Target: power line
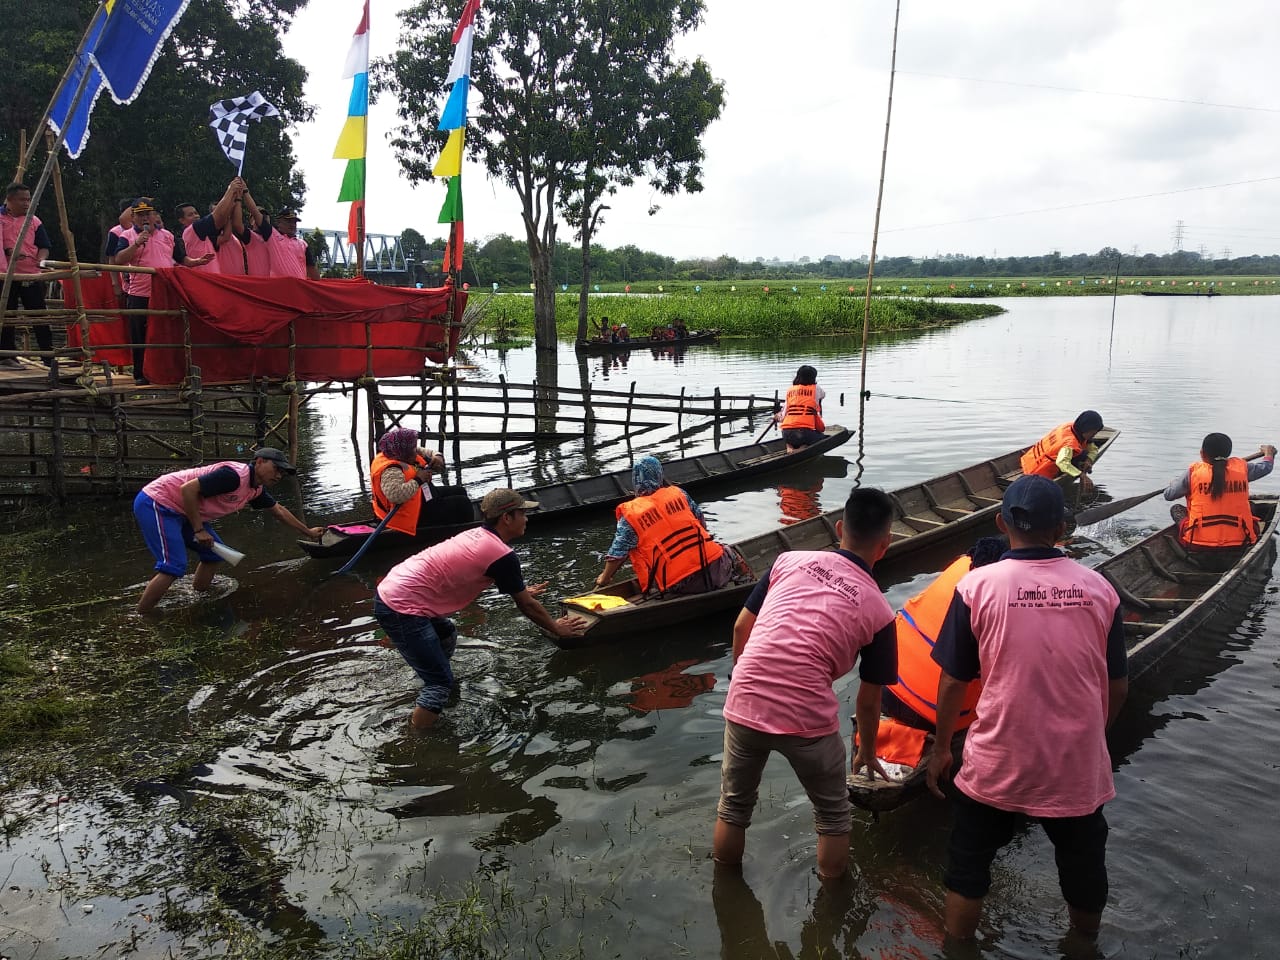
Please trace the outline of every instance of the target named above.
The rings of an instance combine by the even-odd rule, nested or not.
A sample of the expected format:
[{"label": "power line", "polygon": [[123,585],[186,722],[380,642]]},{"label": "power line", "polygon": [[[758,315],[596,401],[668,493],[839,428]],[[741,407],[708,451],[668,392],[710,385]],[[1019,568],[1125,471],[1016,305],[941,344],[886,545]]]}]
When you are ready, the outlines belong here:
[{"label": "power line", "polygon": [[[958,225],[1054,212],[1178,195],[1187,193],[1263,183],[1280,180],[1280,176],[1267,177],[1210,185],[1198,186],[1151,193],[1106,199],[1086,201],[1047,207],[947,221],[903,227],[883,228],[881,232],[906,232],[916,230]],[[856,231],[841,231],[851,233]]]},{"label": "power line", "polygon": [[1047,90],[1065,93],[1075,93],[1215,108],[1270,113],[1280,113],[1280,108],[1221,103],[1209,101],[1138,94],[1114,91],[1096,90],[1037,83],[941,74],[920,71],[900,70],[898,73],[929,78]]}]

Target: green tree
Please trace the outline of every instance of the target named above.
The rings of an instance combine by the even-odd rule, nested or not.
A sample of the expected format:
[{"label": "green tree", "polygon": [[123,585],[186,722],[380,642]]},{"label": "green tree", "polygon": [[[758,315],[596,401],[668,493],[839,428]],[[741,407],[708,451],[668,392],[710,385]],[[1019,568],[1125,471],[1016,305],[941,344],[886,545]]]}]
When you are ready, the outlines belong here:
[{"label": "green tree", "polygon": [[[207,124],[210,103],[258,90],[283,114],[252,125],[243,172],[261,206],[299,205],[304,193],[303,179],[296,171],[288,125],[310,119],[314,111],[303,99],[304,67],[283,55],[279,37],[306,0],[260,0],[252,4],[231,0],[205,0],[190,5],[166,45],[137,101],[120,107],[104,92],[93,114],[89,143],[78,161],[61,156],[69,219],[81,258],[97,257],[122,197],[154,196],[170,227],[176,203],[190,201],[201,207],[220,196],[235,172]],[[20,131],[31,137],[97,5],[93,0],[68,0],[62,3],[32,3],[22,9],[22,39],[12,45],[6,70],[0,76],[0,151],[16,164]],[[51,196],[40,204],[39,214],[53,226],[57,221]],[[50,233],[61,254],[62,238],[52,228]]]},{"label": "green tree", "polygon": [[[469,121],[467,148],[481,159],[490,175],[513,187],[519,199],[535,293],[535,337],[539,352],[555,351],[555,283],[569,273],[556,265],[557,212],[575,209],[587,244],[609,189],[645,174],[665,192],[697,188],[702,155],[698,137],[719,111],[723,91],[700,61],[690,64],[672,58],[671,39],[694,27],[703,9],[701,0],[489,0],[478,13],[471,77],[483,97],[483,109]],[[452,57],[451,31],[459,5],[441,0],[423,0],[402,12],[401,50],[375,67],[375,90],[395,95],[402,124],[391,142],[410,181],[425,182],[445,137],[438,130],[440,96]],[[683,82],[703,91],[710,101],[699,109],[680,87]]]}]

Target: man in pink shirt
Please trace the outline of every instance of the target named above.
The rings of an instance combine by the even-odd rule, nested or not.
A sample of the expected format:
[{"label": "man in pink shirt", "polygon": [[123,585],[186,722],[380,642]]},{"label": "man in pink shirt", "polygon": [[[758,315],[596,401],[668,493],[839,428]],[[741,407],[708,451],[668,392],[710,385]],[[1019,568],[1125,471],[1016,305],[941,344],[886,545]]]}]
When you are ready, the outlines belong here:
[{"label": "man in pink shirt", "polygon": [[1115,795],[1106,732],[1127,696],[1127,661],[1119,598],[1106,578],[1068,558],[1053,546],[1065,533],[1065,502],[1059,485],[1034,473],[1020,478],[1006,489],[996,526],[1010,538],[1011,550],[998,562],[972,571],[960,580],[932,655],[942,670],[937,693],[937,733],[928,768],[929,788],[937,795],[952,766],[951,742],[967,683],[980,675],[984,684],[964,746],[962,765],[954,780],[954,824],[944,882],[946,887],[945,928],[951,938],[972,939],[990,883],[990,864],[1025,819],[1038,819],[1054,846],[1060,885],[1074,930],[1087,937],[1096,936],[1108,893],[1105,852],[1108,829],[1101,807]]},{"label": "man in pink shirt", "polygon": [[851,809],[846,781],[846,755],[839,729],[839,704],[831,685],[858,662],[860,678],[855,713],[860,745],[852,765],[855,772],[865,766],[884,775],[875,752],[882,686],[897,681],[897,651],[894,613],[873,578],[870,570],[890,546],[894,503],[880,490],[861,488],[851,491],[837,529],[841,547],[834,551],[794,551],[782,554],[750,595],[734,626],[734,669],[726,701],[722,780],[713,845],[717,865],[740,866],[764,765],[774,750],[787,758],[813,804],[816,830],[818,877],[825,882],[842,877],[847,870]]},{"label": "man in pink shirt", "polygon": [[526,512],[539,506],[509,488],[490,490],[481,501],[482,526],[464,532],[420,552],[393,567],[377,587],[374,597],[374,614],[392,644],[424,683],[411,716],[412,727],[424,730],[434,726],[451,693],[454,681],[450,662],[456,646],[457,629],[449,617],[466,606],[491,585],[511,596],[522,614],[545,631],[563,637],[582,635],[586,624],[582,618],[568,615],[555,620],[535,597],[545,592],[546,583],[526,587],[519,560],[509,544],[526,532]]},{"label": "man in pink shirt", "polygon": [[[0,235],[6,260],[16,260],[15,275],[36,275],[43,271],[39,263],[49,257],[50,238],[39,217],[34,217],[24,237],[21,247],[17,247],[17,238],[30,207],[31,191],[25,184],[14,182],[7,187],[4,207],[0,207]],[[15,280],[11,286],[6,310],[16,311],[19,301],[26,310],[46,310],[45,281],[36,279],[28,280]],[[32,327],[40,351],[53,351],[52,330],[47,323],[34,323]],[[16,335],[13,318],[9,317],[0,331],[0,350],[11,351],[16,350]],[[21,368],[21,363],[14,357],[0,358],[0,367]],[[41,358],[42,362],[48,364],[48,358]]]},{"label": "man in pink shirt", "polygon": [[238,207],[241,196],[247,188],[243,180],[237,177],[228,184],[223,196],[208,214],[201,217],[195,204],[187,202],[178,204],[175,210],[178,221],[179,242],[175,249],[175,260],[184,265],[209,273],[221,273],[221,262],[218,256],[221,247],[234,245],[239,248],[240,242],[232,233],[233,221],[233,207]]},{"label": "man in pink shirt", "polygon": [[[140,197],[134,204],[134,225],[122,233],[118,240],[113,262],[120,265],[133,265],[155,269],[174,267],[175,238],[160,222],[151,197]],[[129,332],[133,357],[133,375],[136,384],[145,385],[150,382],[144,375],[144,361],[147,332],[147,316],[144,312],[149,307],[152,279],[152,271],[129,272],[126,283],[126,308],[137,313],[129,316]]]}]

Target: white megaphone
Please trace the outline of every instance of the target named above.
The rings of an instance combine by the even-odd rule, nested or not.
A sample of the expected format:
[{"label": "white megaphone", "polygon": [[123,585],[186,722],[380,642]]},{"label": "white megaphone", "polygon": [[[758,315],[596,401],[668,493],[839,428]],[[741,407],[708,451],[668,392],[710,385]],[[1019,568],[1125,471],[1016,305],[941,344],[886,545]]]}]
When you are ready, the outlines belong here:
[{"label": "white megaphone", "polygon": [[215,541],[211,547],[212,551],[232,566],[237,565],[240,561],[244,559],[245,554],[232,548],[224,543]]}]

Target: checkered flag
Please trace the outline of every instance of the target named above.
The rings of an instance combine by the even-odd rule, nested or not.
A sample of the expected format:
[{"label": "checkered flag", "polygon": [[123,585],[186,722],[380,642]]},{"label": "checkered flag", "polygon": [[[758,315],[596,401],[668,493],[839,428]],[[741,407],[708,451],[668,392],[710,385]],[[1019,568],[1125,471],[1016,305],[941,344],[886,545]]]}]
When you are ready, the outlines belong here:
[{"label": "checkered flag", "polygon": [[228,159],[236,166],[238,176],[242,173],[249,121],[259,120],[264,117],[280,115],[278,110],[261,96],[261,92],[255,91],[247,96],[222,100],[210,105],[209,124],[214,131],[221,147]]}]

